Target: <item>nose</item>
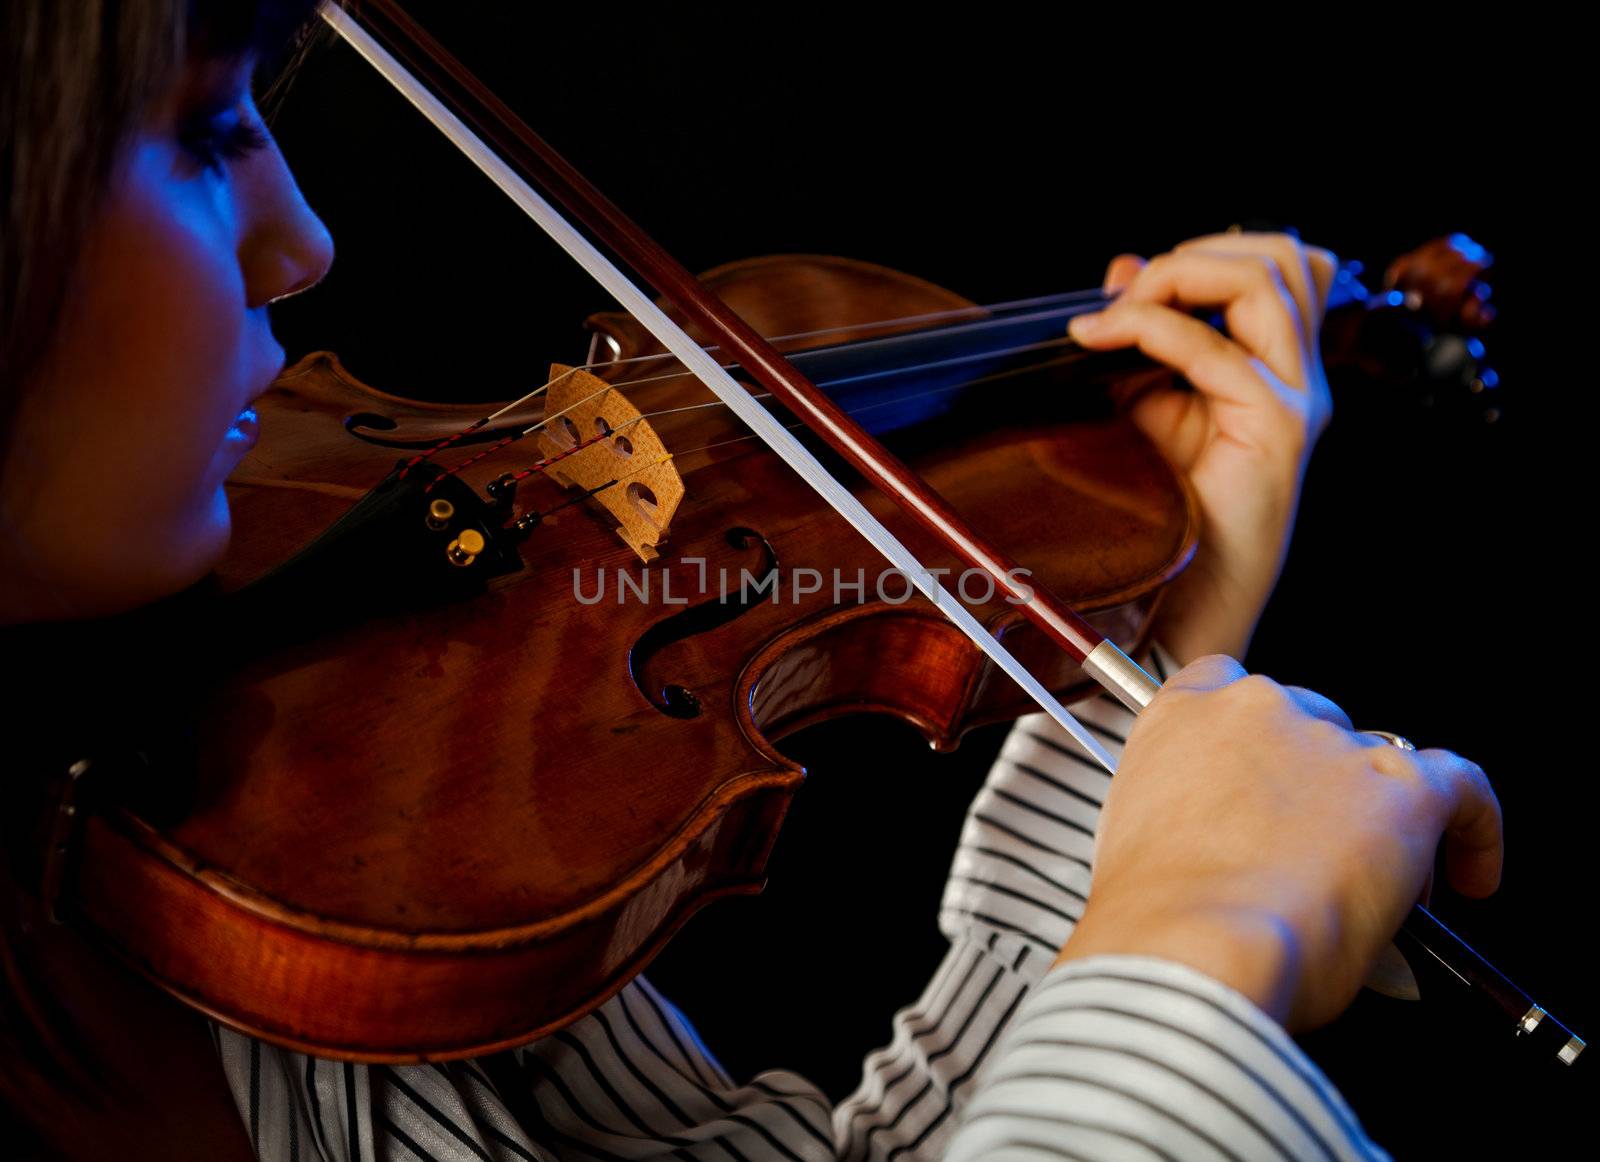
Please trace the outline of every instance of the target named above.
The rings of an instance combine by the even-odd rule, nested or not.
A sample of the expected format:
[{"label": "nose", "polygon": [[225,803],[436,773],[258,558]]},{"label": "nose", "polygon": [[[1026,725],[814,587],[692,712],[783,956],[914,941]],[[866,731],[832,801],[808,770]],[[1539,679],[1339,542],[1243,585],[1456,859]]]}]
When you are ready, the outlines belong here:
[{"label": "nose", "polygon": [[256,308],[297,294],[319,283],[331,267],[334,253],[333,239],[321,219],[311,210],[276,145],[263,151],[240,190],[248,201],[239,253],[249,307]]}]

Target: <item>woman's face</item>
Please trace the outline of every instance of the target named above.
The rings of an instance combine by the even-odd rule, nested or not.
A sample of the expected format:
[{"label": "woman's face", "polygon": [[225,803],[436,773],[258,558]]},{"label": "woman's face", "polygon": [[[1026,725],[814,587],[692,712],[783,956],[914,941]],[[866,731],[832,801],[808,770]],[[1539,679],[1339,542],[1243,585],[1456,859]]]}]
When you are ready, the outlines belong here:
[{"label": "woman's face", "polygon": [[285,355],[271,333],[267,304],[318,282],[333,260],[330,235],[306,203],[250,97],[251,60],[193,62],[130,141],[85,242],[75,280],[50,351],[26,381],[0,473],[0,623],[106,615],[175,593],[203,577],[222,556],[231,533],[224,483],[252,443],[253,416],[240,417],[277,376]]}]

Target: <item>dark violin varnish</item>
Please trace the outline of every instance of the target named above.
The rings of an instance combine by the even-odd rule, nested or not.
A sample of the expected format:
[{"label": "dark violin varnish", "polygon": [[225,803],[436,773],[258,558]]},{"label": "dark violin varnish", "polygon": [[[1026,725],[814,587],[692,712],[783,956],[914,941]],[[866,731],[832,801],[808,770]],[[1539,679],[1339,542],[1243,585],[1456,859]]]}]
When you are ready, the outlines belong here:
[{"label": "dark violin varnish", "polygon": [[[481,596],[346,622],[297,642],[267,626],[231,625],[256,655],[220,680],[200,723],[194,801],[179,821],[158,825],[131,807],[97,816],[84,829],[71,908],[151,979],[222,1021],[282,1044],[345,1057],[393,1061],[472,1054],[527,1040],[583,1015],[640,969],[693,910],[723,893],[757,891],[786,805],[804,776],[773,745],[785,733],[824,718],[866,711],[897,715],[946,748],[969,726],[1022,714],[1032,704],[920,597],[901,603],[876,598],[877,555],[775,457],[718,408],[700,408],[656,421],[688,488],[660,560],[645,564],[619,540],[600,505],[580,502],[545,519],[519,547],[523,568],[489,579]],[[929,429],[899,434],[907,461],[960,512],[1127,649],[1137,648],[1162,588],[1193,554],[1197,527],[1192,499],[1174,470],[1106,402],[1106,382],[1092,360],[973,397]],[[462,428],[492,409],[415,404],[361,385],[324,354],[301,361],[260,402],[264,439],[229,485],[238,536],[218,580],[234,590],[305,545],[392,470],[408,431]],[[736,264],[711,281],[752,324],[777,335],[971,305],[946,292],[867,264],[803,257]],[[998,598],[980,615],[1055,692],[1088,692],[1081,672]],[[759,573],[775,557],[782,599],[719,603],[718,571]],[[703,387],[683,376],[641,387],[631,396],[645,413],[706,401]],[[863,485],[862,498],[934,567],[960,566]],[[527,439],[461,474],[475,489],[539,456]],[[802,570],[868,579],[864,595],[793,591]],[[549,511],[569,494],[536,476],[520,486],[516,508]],[[650,602],[615,596],[618,572],[653,588]],[[574,599],[574,569],[587,596],[604,570],[606,599],[591,605]],[[656,628],[705,604],[704,621]],[[594,320],[639,355],[626,328]],[[474,453],[454,446],[436,458],[448,466]],[[316,591],[296,599],[309,620]]]}]

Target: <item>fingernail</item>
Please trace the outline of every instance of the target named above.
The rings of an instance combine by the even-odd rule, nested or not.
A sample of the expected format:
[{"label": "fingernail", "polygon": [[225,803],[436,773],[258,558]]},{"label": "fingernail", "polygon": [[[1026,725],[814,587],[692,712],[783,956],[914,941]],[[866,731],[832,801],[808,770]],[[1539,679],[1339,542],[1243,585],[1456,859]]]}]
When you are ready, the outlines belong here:
[{"label": "fingernail", "polygon": [[1082,339],[1091,338],[1101,329],[1103,321],[1100,312],[1075,316],[1069,320],[1068,333],[1075,338]]}]

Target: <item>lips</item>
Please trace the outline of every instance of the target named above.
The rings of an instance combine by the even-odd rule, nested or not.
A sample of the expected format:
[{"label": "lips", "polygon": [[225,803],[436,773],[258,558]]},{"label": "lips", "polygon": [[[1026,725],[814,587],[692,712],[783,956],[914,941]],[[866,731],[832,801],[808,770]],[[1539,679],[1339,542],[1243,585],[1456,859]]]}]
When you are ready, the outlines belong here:
[{"label": "lips", "polygon": [[224,443],[242,455],[255,446],[259,438],[259,417],[254,403],[268,392],[281,374],[286,363],[282,349],[274,343],[277,357],[273,361],[274,371],[261,382],[261,386],[254,392],[225,435]]},{"label": "lips", "polygon": [[256,411],[253,407],[247,407],[237,418],[225,437],[225,441],[231,445],[236,445],[245,452],[254,447],[259,438],[259,423]]}]

